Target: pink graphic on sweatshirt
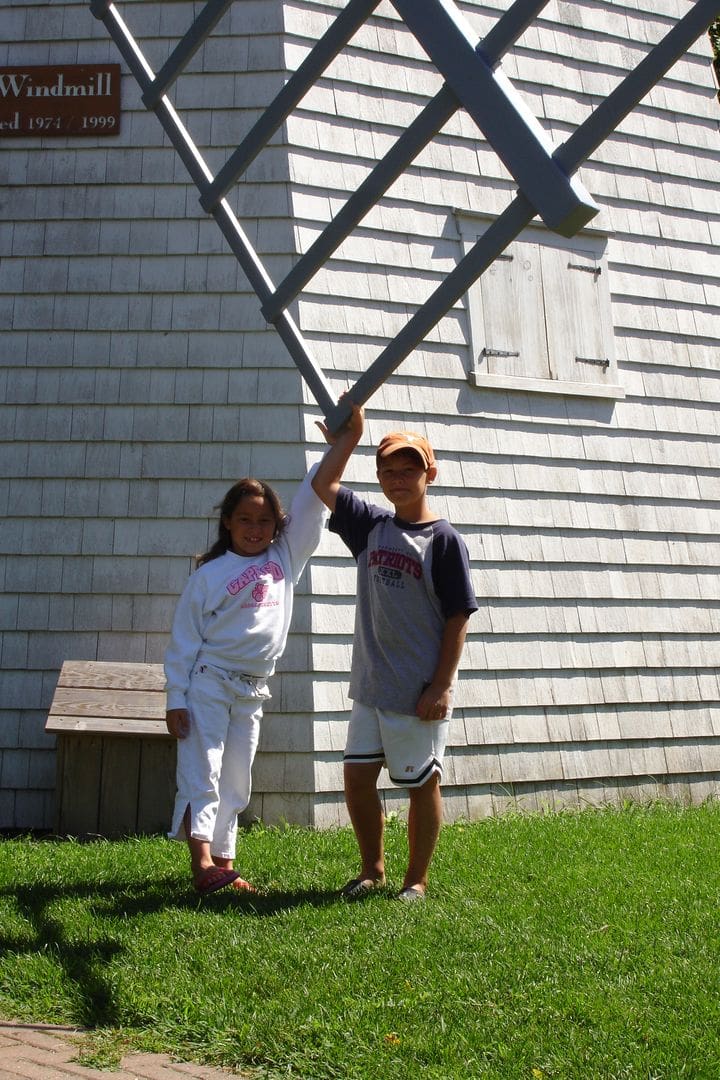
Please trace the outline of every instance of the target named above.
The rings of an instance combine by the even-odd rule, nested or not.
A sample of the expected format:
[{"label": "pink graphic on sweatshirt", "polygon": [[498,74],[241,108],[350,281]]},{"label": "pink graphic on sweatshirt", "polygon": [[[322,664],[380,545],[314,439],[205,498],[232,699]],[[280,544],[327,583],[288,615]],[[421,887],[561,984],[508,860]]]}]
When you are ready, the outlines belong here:
[{"label": "pink graphic on sweatshirt", "polygon": [[[252,582],[261,582],[269,576],[275,583],[284,579],[282,567],[274,561],[269,561],[261,566],[253,565],[249,567],[238,577],[227,583],[226,588],[230,595],[236,595]],[[265,588],[269,587],[266,581]]]}]

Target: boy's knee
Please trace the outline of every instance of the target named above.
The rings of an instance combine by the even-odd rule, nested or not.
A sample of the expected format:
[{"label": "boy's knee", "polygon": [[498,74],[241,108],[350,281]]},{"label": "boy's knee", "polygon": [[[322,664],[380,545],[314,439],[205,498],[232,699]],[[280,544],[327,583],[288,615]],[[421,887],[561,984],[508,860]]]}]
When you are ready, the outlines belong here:
[{"label": "boy's knee", "polygon": [[423,784],[408,788],[410,801],[422,801],[431,798],[435,798],[440,788],[440,774],[434,771]]},{"label": "boy's knee", "polygon": [[344,766],[344,777],[346,787],[351,787],[356,790],[375,787],[382,766],[378,763],[348,763],[346,762]]}]

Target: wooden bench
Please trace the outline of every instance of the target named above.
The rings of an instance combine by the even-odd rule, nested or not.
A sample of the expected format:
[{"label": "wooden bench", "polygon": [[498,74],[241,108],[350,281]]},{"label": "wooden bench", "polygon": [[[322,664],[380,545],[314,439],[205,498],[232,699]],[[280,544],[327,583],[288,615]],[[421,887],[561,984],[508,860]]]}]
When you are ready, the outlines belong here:
[{"label": "wooden bench", "polygon": [[67,661],[62,666],[45,729],[57,736],[56,830],[59,835],[115,837],[166,832],[170,827],[175,791],[176,740],[168,734],[165,722],[165,683],[162,664]]}]

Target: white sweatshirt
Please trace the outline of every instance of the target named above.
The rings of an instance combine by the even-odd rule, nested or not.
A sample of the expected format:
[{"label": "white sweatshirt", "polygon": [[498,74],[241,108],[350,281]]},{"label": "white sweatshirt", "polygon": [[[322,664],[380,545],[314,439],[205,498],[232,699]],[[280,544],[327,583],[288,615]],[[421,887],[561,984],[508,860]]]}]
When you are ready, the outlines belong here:
[{"label": "white sweatshirt", "polygon": [[313,468],[303,481],[292,501],[286,526],[280,536],[260,556],[242,557],[230,551],[200,567],[191,576],[178,602],[173,623],[170,642],[165,655],[165,672],[167,683],[167,709],[184,709],[192,668],[197,661],[204,661],[224,669],[263,679],[271,675],[286,643],[292,613],[294,589],[309,558],[319,543],[328,511],[311,487]]}]

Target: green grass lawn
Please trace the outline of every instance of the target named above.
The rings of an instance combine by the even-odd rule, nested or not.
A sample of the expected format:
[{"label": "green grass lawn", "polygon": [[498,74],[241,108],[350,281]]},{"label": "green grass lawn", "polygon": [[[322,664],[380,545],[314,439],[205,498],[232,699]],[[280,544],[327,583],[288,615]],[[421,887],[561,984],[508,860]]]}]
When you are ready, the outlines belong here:
[{"label": "green grass lawn", "polygon": [[[357,868],[351,832],[255,828],[241,837],[237,867],[266,893],[252,898],[223,892],[199,901],[190,889],[185,848],[159,838],[89,843],[25,839],[0,841],[0,1015],[7,1019],[80,1025],[92,1029],[84,1050],[84,1063],[110,1068],[129,1049],[153,1050],[226,1067],[255,1068],[261,1076],[388,1080],[474,1078],[597,1080],[616,1078],[667,1080],[720,1077],[720,960],[718,906],[720,806],[714,804],[692,809],[655,804],[649,807],[504,817],[444,828],[434,866],[427,903],[403,906],[390,891],[357,903],[340,902],[334,893]],[[388,828],[388,876],[397,888],[405,861],[405,827],[392,821]]]}]

